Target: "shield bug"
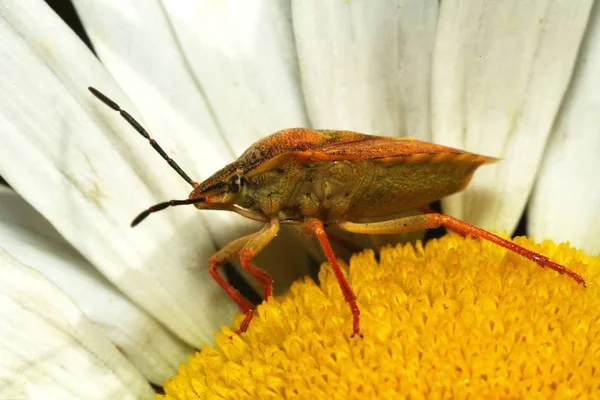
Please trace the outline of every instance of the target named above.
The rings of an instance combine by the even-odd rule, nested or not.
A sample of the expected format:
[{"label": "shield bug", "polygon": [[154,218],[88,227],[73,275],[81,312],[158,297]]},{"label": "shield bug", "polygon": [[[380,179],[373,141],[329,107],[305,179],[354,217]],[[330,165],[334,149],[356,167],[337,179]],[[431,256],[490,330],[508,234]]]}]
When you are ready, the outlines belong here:
[{"label": "shield bug", "polygon": [[538,264],[569,276],[578,283],[586,284],[581,276],[542,255],[453,217],[433,212],[407,217],[391,218],[404,211],[425,208],[428,204],[465,188],[477,168],[496,159],[413,139],[374,136],[354,132],[297,128],[279,131],[258,141],[244,152],[237,160],[218,171],[200,184],[192,180],[132,116],[99,91],[90,87],[90,91],[100,100],[125,118],[193,189],[187,199],[166,201],[150,207],[134,219],[131,225],[135,226],[151,214],[171,206],[192,205],[199,209],[227,210],[266,224],[259,232],[232,241],[209,258],[209,273],[238,305],[245,317],[237,332],[244,332],[249,326],[255,307],[219,274],[218,269],[229,259],[239,255],[242,266],[264,285],[264,299],[272,296],[272,279],[268,274],[252,265],[252,260],[277,234],[281,224],[293,224],[315,235],[336,277],[353,316],[353,335],[360,334],[359,311],[354,295],[336,259],[324,228],[328,224],[346,231],[364,234],[386,234],[444,227],[460,234],[469,235],[490,241]]}]

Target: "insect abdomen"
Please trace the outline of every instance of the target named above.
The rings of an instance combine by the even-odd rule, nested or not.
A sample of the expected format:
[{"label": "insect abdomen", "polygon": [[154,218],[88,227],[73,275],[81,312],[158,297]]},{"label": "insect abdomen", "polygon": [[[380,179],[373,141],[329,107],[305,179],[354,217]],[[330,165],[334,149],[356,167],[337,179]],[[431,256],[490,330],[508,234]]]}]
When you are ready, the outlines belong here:
[{"label": "insect abdomen", "polygon": [[374,166],[373,183],[355,203],[347,215],[347,220],[354,220],[391,215],[420,207],[462,190],[469,182],[474,172],[486,160],[481,157],[468,154],[458,156],[438,155],[433,156],[421,155],[412,158],[408,156],[405,161],[372,161]]}]

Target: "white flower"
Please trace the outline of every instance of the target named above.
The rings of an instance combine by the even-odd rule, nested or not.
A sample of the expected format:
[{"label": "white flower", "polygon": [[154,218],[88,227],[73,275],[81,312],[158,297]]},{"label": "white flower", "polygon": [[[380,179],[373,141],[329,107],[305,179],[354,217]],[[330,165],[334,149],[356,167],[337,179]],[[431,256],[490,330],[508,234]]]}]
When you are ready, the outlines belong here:
[{"label": "white flower", "polygon": [[[207,259],[220,245],[258,228],[237,215],[181,207],[154,215],[134,230],[128,226],[133,216],[149,205],[173,198],[186,198],[190,189],[120,116],[93,97],[86,88],[96,86],[136,117],[194,180],[204,179],[262,136],[287,127],[308,126],[421,138],[504,159],[500,163],[480,169],[467,190],[444,201],[445,211],[486,228],[513,231],[529,198],[529,232],[533,237],[566,240],[591,253],[599,253],[600,186],[594,183],[600,164],[600,37],[600,7],[592,2],[447,0],[366,2],[352,1],[190,1],[78,0],[74,2],[102,64],[41,0],[2,0],[0,8],[0,175],[55,228],[51,227],[8,189],[0,192],[0,268],[3,283],[0,298],[0,397],[67,398],[145,397],[152,394],[146,380],[160,384],[190,349],[213,339],[211,331],[230,320],[236,308],[207,274]],[[260,263],[283,285],[306,271],[307,256],[292,240],[275,242]],[[285,256],[285,270],[275,261]]]}]

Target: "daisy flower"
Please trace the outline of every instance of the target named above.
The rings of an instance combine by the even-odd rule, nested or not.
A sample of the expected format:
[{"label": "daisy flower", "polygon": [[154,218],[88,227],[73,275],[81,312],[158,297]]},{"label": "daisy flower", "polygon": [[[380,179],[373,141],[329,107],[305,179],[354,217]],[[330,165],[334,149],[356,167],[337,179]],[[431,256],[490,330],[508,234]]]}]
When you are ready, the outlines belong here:
[{"label": "daisy flower", "polygon": [[[11,187],[0,190],[0,262],[3,284],[0,293],[0,398],[146,398],[154,394],[149,382],[161,386],[193,350],[214,343],[214,330],[231,323],[236,307],[209,276],[206,266],[210,255],[231,240],[259,229],[257,224],[230,213],[202,212],[183,207],[163,212],[131,230],[130,219],[149,205],[173,198],[185,198],[190,189],[121,117],[89,94],[88,85],[100,89],[138,119],[193,179],[200,181],[241,154],[250,144],[272,132],[295,126],[350,130],[383,135],[410,136],[503,159],[499,163],[479,169],[468,189],[443,201],[443,211],[487,229],[512,232],[526,209],[528,235],[568,242],[592,255],[599,253],[600,185],[590,184],[600,165],[600,76],[600,7],[594,1],[562,2],[548,0],[495,2],[446,0],[365,2],[353,1],[134,1],[73,0],[96,56],[42,0],[4,0],[0,5],[0,175]],[[329,317],[342,336],[349,320],[336,296],[327,283],[327,267],[321,271],[321,288],[297,282],[287,296],[267,302],[246,336],[227,342],[219,334],[220,350],[201,352],[179,374],[193,376],[192,393],[213,393],[205,382],[225,383],[197,366],[203,363],[219,372],[231,346],[240,346],[236,362],[241,360],[273,346],[283,349],[297,325],[278,328],[268,316],[293,308],[300,319]],[[509,283],[528,287],[523,293],[549,291],[538,306],[557,300],[558,288],[572,294],[583,289],[550,271],[543,271],[491,247],[456,238],[443,240],[421,258],[436,279],[455,276],[457,264],[463,266],[464,287],[493,289],[484,272],[496,262],[506,292],[495,292],[495,307],[502,308],[530,297],[505,299]],[[309,270],[310,257],[292,233],[283,232],[256,262],[273,276],[281,293]],[[539,249],[590,278],[589,288],[569,301],[597,318],[596,260],[561,245],[546,244]],[[376,352],[378,340],[425,342],[432,331],[410,330],[410,315],[360,344],[339,339],[340,355],[370,346]],[[356,271],[378,270],[368,254],[354,257],[348,272],[368,315],[376,316],[383,303],[370,305],[373,278]],[[407,289],[407,280],[377,287],[400,304],[412,304],[441,283],[419,278]],[[598,352],[592,322],[561,331],[565,338],[584,333],[588,351],[568,353],[575,359]],[[405,258],[393,257],[397,266],[382,259],[380,275],[415,261],[410,250],[386,250],[403,254]],[[364,388],[385,378],[364,365],[347,377],[364,380]],[[474,380],[484,350],[461,366],[460,378]],[[421,361],[410,357],[409,374],[431,373]],[[318,343],[324,332],[303,328],[306,343]],[[557,394],[564,383],[537,371]],[[522,315],[540,324],[554,323],[536,312]],[[456,312],[467,312],[466,303],[448,294]],[[561,336],[554,334],[546,349],[558,353]],[[473,322],[480,325],[486,308],[473,308]],[[287,382],[271,394],[294,395]],[[495,337],[507,347],[513,342],[502,330]],[[304,303],[320,292],[328,295],[313,306]],[[308,374],[317,374],[326,365],[315,362]],[[458,263],[452,251],[471,255]],[[491,343],[462,343],[486,350]],[[215,354],[214,365],[201,360]],[[450,386],[429,387],[434,393]]]}]

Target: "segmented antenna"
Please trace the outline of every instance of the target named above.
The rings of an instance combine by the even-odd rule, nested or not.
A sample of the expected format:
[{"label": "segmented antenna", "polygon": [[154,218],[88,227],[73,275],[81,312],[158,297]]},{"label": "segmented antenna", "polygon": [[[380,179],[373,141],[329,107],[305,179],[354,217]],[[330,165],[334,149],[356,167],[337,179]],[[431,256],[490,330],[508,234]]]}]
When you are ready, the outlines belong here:
[{"label": "segmented antenna", "polygon": [[148,216],[153,213],[163,210],[168,207],[194,204],[204,202],[206,198],[193,198],[195,199],[177,200],[171,200],[166,202],[160,203],[150,207],[146,210],[139,214],[131,223],[131,227],[134,227],[144,220]]},{"label": "segmented antenna", "polygon": [[[150,144],[184,180],[190,184],[194,188],[198,187],[198,183],[192,180],[178,165],[175,161],[170,158],[162,148],[136,120],[126,111],[120,108],[118,104],[96,89],[92,87],[88,87],[89,91],[97,98],[109,107],[117,112],[139,133],[148,140]],[[195,199],[177,200],[172,200],[165,202],[159,203],[149,208],[138,215],[131,223],[131,228],[136,226],[151,214],[172,206],[187,205],[204,202],[205,198],[193,198]]]},{"label": "segmented antenna", "polygon": [[[162,148],[136,120],[126,111],[120,108],[118,104],[96,89],[92,87],[88,87],[89,91],[97,98],[112,109],[120,113],[120,114],[133,128],[149,141],[150,145],[159,153],[176,172],[194,188],[198,187],[198,183],[191,179],[179,166],[174,160],[170,158]],[[138,223],[147,216],[146,215],[138,221]],[[166,203],[160,203],[159,205],[153,206],[156,207]],[[150,213],[155,211],[151,211],[147,213]],[[142,216],[140,215],[136,220]]]}]

